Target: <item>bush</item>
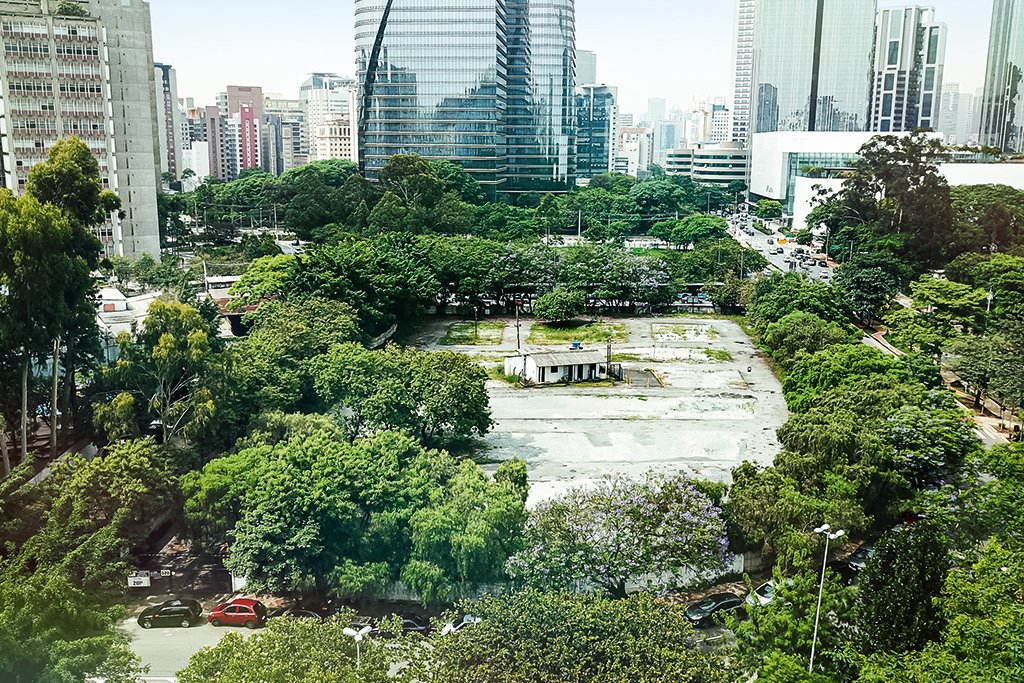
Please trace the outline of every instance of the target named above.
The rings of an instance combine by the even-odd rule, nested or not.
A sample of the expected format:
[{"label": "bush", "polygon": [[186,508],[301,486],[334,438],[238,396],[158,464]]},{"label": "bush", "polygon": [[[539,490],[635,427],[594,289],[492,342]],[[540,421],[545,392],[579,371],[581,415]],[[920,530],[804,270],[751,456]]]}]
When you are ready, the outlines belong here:
[{"label": "bush", "polygon": [[537,299],[534,309],[536,316],[541,319],[553,322],[565,322],[575,319],[584,312],[586,304],[586,295],[581,292],[568,290],[560,288],[541,296]]}]

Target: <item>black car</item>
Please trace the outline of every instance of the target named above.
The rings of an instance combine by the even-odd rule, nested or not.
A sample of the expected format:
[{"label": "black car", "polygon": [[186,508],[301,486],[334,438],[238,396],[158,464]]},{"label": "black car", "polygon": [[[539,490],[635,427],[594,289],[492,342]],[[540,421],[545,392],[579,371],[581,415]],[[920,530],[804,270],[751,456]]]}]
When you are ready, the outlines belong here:
[{"label": "black car", "polygon": [[873,557],[875,548],[874,541],[869,541],[862,544],[848,557],[847,562],[850,568],[858,572],[863,570],[869,560]]},{"label": "black car", "polygon": [[284,617],[294,619],[309,619],[319,621],[323,620],[323,616],[317,612],[299,607],[291,607],[289,608],[278,608],[273,610],[269,613],[268,618]]},{"label": "black car", "polygon": [[140,615],[137,621],[143,628],[179,626],[185,629],[201,621],[203,609],[199,601],[188,599],[173,599],[158,605],[146,608]]},{"label": "black car", "polygon": [[707,626],[712,624],[716,616],[720,617],[730,613],[741,615],[743,610],[743,598],[735,594],[724,592],[711,595],[698,602],[694,603],[687,607],[684,614],[687,620],[694,626]]}]

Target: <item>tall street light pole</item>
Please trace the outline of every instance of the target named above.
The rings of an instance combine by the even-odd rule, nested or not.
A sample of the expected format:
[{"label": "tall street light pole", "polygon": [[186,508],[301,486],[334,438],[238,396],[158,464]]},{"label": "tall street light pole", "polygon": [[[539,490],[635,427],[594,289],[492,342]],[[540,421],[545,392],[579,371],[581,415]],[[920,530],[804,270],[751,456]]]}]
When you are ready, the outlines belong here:
[{"label": "tall street light pole", "polygon": [[816,645],[819,625],[825,575],[827,565],[829,542],[845,536],[845,530],[839,530],[830,533],[831,526],[826,524],[813,530],[815,534],[825,534],[826,541],[819,590],[810,658],[808,672],[812,674],[816,650]]}]

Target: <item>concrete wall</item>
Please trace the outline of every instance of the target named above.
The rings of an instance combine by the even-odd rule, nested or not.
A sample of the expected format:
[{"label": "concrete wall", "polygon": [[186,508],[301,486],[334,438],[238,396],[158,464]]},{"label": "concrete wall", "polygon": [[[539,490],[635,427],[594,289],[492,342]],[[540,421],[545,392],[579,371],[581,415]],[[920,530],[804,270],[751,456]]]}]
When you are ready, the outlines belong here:
[{"label": "concrete wall", "polygon": [[158,259],[160,254],[159,228],[156,195],[160,186],[159,141],[155,95],[151,22],[148,2],[141,0],[89,0],[89,12],[100,18],[105,30],[111,89],[111,109],[114,132],[116,172],[114,176],[115,189],[122,198],[126,215],[120,227],[124,255],[129,258],[136,258],[146,253]]}]

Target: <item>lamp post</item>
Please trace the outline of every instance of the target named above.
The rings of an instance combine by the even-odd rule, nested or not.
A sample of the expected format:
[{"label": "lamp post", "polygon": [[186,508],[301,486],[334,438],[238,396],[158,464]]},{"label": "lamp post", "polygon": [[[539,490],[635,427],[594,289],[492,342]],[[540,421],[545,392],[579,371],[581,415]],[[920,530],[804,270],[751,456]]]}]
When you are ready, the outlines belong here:
[{"label": "lamp post", "polygon": [[844,536],[846,532],[843,530],[838,530],[834,532],[830,532],[831,526],[826,524],[813,530],[815,534],[825,534],[826,541],[819,590],[810,658],[808,672],[812,674],[816,650],[816,644],[820,618],[820,613],[823,594],[823,588],[826,569],[828,558],[828,549],[830,541],[835,540]]},{"label": "lamp post", "polygon": [[361,642],[364,638],[373,628],[369,625],[368,625],[357,631],[350,627],[345,627],[343,630],[344,635],[351,637],[355,640],[357,651],[357,669],[359,669],[361,665],[361,655],[360,646]]}]

